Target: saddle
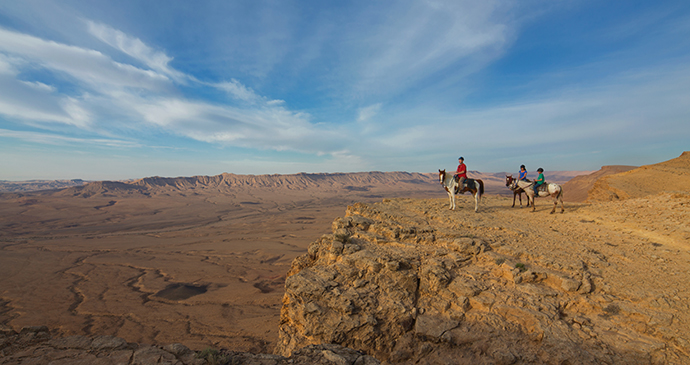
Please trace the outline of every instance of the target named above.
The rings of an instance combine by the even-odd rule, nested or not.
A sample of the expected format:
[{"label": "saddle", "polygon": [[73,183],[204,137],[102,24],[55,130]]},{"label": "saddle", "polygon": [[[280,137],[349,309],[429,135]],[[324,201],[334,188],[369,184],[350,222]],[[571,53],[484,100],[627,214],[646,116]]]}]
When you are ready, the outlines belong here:
[{"label": "saddle", "polygon": [[[474,186],[475,184],[475,179],[467,178],[465,178],[465,180],[461,186],[460,184],[457,188],[456,193],[461,191],[469,187],[470,186]],[[456,176],[456,181],[457,183],[458,179]]]},{"label": "saddle", "polygon": [[548,182],[544,182],[543,184],[537,187],[538,192],[548,192]]}]

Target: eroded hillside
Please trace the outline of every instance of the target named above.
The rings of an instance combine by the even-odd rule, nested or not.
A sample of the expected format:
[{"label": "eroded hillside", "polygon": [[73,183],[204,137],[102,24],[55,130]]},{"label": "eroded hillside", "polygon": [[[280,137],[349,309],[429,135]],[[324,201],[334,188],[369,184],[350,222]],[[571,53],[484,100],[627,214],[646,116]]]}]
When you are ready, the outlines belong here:
[{"label": "eroded hillside", "polygon": [[657,194],[663,191],[688,191],[690,187],[690,151],[685,151],[677,158],[651,165],[647,165],[624,172],[602,177],[596,181],[588,193],[588,201],[609,201],[643,197]]}]

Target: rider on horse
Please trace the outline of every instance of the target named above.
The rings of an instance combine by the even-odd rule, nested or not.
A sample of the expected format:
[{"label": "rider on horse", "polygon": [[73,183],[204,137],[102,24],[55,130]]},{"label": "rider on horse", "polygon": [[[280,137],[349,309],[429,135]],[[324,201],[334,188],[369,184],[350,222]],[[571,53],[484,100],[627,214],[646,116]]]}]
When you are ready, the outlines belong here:
[{"label": "rider on horse", "polygon": [[536,170],[539,174],[537,178],[534,182],[533,188],[535,196],[539,196],[538,193],[538,188],[545,183],[545,180],[543,172],[544,171],[541,167]]},{"label": "rider on horse", "polygon": [[523,181],[528,181],[527,176],[527,171],[525,165],[521,165],[520,168],[518,180]]},{"label": "rider on horse", "polygon": [[457,168],[456,173],[454,176],[455,180],[457,181],[459,186],[462,187],[467,177],[467,169],[465,164],[464,163],[464,158],[460,156],[458,160],[459,164]]}]

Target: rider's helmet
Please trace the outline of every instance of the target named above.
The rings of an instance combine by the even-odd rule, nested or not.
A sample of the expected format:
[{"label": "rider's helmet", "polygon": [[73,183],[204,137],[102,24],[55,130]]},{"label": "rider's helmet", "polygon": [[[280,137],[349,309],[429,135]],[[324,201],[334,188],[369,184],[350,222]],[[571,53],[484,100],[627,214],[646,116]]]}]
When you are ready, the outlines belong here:
[{"label": "rider's helmet", "polygon": [[543,172],[544,171],[543,168],[541,168],[541,167],[537,169],[537,172]]},{"label": "rider's helmet", "polygon": [[464,162],[464,158],[462,156],[457,159],[459,160],[463,160]]},{"label": "rider's helmet", "polygon": [[522,169],[526,169],[525,165],[523,164],[524,165],[520,165],[521,170]]}]

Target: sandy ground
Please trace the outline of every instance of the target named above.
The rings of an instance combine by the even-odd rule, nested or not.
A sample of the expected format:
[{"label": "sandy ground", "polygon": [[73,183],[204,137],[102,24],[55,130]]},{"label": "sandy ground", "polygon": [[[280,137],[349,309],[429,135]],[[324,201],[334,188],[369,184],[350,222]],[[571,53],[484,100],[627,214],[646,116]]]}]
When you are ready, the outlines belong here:
[{"label": "sandy ground", "polygon": [[389,187],[377,187],[370,184],[298,189],[293,185],[256,188],[266,182],[254,181],[222,192],[193,188],[156,188],[154,193],[146,195],[122,189],[116,184],[102,184],[80,191],[81,195],[66,193],[0,194],[0,324],[18,330],[25,326],[46,325],[58,336],[114,334],[131,342],[154,344],[181,343],[193,349],[226,347],[240,351],[271,352],[275,346],[285,276],[293,259],[305,252],[310,242],[330,231],[331,222],[344,212],[347,205],[359,201],[380,201],[382,196],[445,195],[439,186],[414,183],[405,189],[390,191]]},{"label": "sandy ground", "polygon": [[[377,201],[391,192],[352,188],[344,194],[309,190],[281,190],[276,194],[238,189],[232,195],[197,192],[170,192],[144,197],[133,194],[102,194],[79,200],[66,195],[13,195],[0,198],[0,324],[17,329],[31,325],[46,325],[61,335],[112,334],[132,342],[155,344],[181,343],[195,350],[211,347],[270,353],[276,342],[285,274],[294,258],[306,252],[309,243],[331,230],[331,221],[344,214],[347,205],[357,201]],[[685,192],[603,203],[566,203],[566,213],[550,215],[551,202],[545,198],[537,198],[537,211],[531,214],[528,209],[510,208],[512,197],[486,196],[476,214],[470,195],[459,196],[457,212],[452,212],[455,227],[505,243],[501,248],[537,260],[544,249],[577,266],[581,255],[600,257],[598,263],[589,263],[594,283],[610,292],[650,308],[657,306],[673,316],[662,318],[658,331],[688,345],[690,282],[690,198]],[[443,207],[449,203],[442,193],[424,187],[415,193],[401,191],[391,195],[434,198],[422,204]]]}]

